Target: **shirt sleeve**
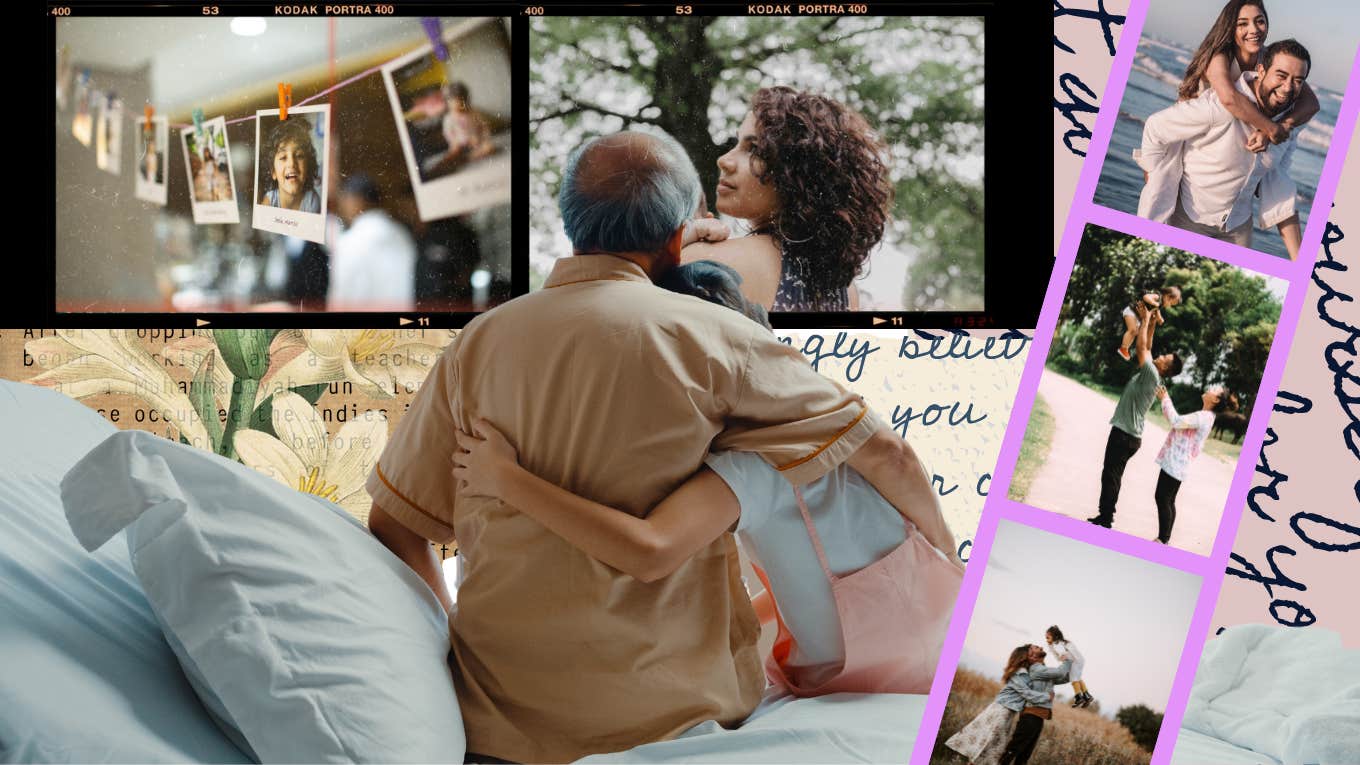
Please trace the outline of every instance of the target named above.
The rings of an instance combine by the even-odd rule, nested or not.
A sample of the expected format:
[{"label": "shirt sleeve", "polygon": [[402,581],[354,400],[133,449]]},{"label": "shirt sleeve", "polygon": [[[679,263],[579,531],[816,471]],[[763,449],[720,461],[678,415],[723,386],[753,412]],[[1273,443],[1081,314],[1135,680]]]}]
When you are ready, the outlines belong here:
[{"label": "shirt sleeve", "polygon": [[1216,97],[1207,94],[1196,98],[1178,102],[1149,116],[1145,124],[1138,163],[1148,170],[1160,162],[1163,154],[1176,144],[1202,135],[1228,112],[1221,107]]},{"label": "shirt sleeve", "polygon": [[454,540],[453,522],[456,488],[452,473],[452,459],[458,427],[454,416],[457,349],[459,336],[455,336],[421,386],[410,406],[393,433],[366,483],[366,487],[375,505],[414,532],[436,543],[446,544]]},{"label": "shirt sleeve", "polygon": [[1290,175],[1297,139],[1291,138],[1284,147],[1280,158],[1276,164],[1266,175],[1258,188],[1260,200],[1258,223],[1261,228],[1269,228],[1277,225],[1295,214],[1296,208],[1297,185]]},{"label": "shirt sleeve", "polygon": [[1080,651],[1072,643],[1066,643],[1065,648],[1072,661],[1083,661],[1084,658]]},{"label": "shirt sleeve", "polygon": [[1212,413],[1206,412],[1200,412],[1200,418],[1199,429],[1196,435],[1198,443],[1201,447],[1207,440],[1211,434],[1216,418]]},{"label": "shirt sleeve", "polygon": [[1039,665],[1033,666],[1029,669],[1030,677],[1036,680],[1049,680],[1058,683],[1063,683],[1067,681],[1071,666],[1071,660],[1066,660],[1058,667],[1051,667]]},{"label": "shirt sleeve", "polygon": [[738,500],[740,511],[737,529],[745,531],[758,527],[764,523],[774,496],[769,489],[770,480],[782,481],[757,455],[735,451],[725,451],[709,454],[704,463],[726,483]]},{"label": "shirt sleeve", "polygon": [[1160,375],[1155,365],[1150,358],[1140,369],[1140,373],[1142,376],[1142,384],[1146,386],[1155,387],[1160,384]]},{"label": "shirt sleeve", "polygon": [[1030,687],[1025,681],[1020,674],[1016,674],[1008,681],[1007,686],[1026,701],[1036,705],[1046,704],[1049,700],[1048,693],[1035,690]]},{"label": "shirt sleeve", "polygon": [[880,426],[880,420],[872,414],[863,399],[813,370],[800,353],[752,324],[748,350],[734,400],[730,402],[723,432],[715,439],[713,450],[730,449],[757,453],[793,485],[801,485],[822,477],[853,455]]},{"label": "shirt sleeve", "polygon": [[1164,414],[1168,420],[1172,429],[1186,429],[1195,430],[1199,428],[1201,424],[1201,419],[1194,413],[1183,415],[1178,414],[1173,405],[1169,395],[1161,400],[1163,414]]}]

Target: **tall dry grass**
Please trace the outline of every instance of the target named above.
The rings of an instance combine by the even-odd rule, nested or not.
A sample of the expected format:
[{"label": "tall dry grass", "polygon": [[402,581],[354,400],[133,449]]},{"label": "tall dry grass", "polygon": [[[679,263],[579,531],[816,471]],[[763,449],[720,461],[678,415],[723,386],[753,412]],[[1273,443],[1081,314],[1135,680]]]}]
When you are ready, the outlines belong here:
[{"label": "tall dry grass", "polygon": [[[1139,747],[1124,727],[1093,712],[1069,707],[1060,696],[1054,708],[1053,718],[1045,722],[1042,735],[1030,761],[1034,765],[1148,765],[1151,753]],[[1000,681],[960,667],[955,676],[931,758],[932,765],[966,765],[967,759],[945,746],[944,742],[968,723],[994,700],[1001,687]]]}]

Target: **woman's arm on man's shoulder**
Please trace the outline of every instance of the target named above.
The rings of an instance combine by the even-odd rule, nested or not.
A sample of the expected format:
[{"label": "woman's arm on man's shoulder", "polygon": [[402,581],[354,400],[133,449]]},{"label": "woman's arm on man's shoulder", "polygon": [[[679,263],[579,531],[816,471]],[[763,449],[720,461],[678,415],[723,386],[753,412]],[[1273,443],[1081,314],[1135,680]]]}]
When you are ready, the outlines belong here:
[{"label": "woman's arm on man's shoulder", "polygon": [[1254,104],[1237,90],[1236,84],[1231,78],[1227,54],[1219,52],[1211,58],[1205,70],[1205,77],[1224,108],[1234,117],[1263,132],[1273,142],[1278,143],[1288,137],[1288,130],[1275,123]]}]

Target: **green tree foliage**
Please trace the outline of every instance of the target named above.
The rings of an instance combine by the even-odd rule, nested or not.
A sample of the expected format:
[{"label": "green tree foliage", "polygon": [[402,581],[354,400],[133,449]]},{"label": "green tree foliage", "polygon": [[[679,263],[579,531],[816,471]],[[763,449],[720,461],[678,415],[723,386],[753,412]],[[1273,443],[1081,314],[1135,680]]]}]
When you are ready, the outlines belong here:
[{"label": "green tree foliage", "polygon": [[1179,412],[1201,408],[1199,393],[1212,384],[1223,383],[1238,394],[1246,415],[1259,384],[1282,307],[1280,301],[1267,288],[1265,279],[1224,263],[1090,225],[1083,236],[1063,305],[1050,360],[1057,368],[1107,386],[1122,387],[1134,371],[1134,365],[1119,358],[1114,352],[1124,331],[1122,310],[1141,293],[1172,284],[1181,288],[1184,303],[1164,311],[1165,324],[1155,329],[1153,355],[1171,352],[1181,354],[1186,367],[1171,388],[1173,402]]},{"label": "green tree foliage", "polygon": [[983,189],[980,169],[983,131],[983,36],[981,19],[941,17],[863,19],[758,17],[582,18],[564,16],[533,19],[530,39],[531,215],[540,235],[551,236],[561,163],[570,149],[589,136],[639,126],[662,128],[688,150],[710,195],[717,184],[716,159],[730,148],[756,88],[779,84],[821,92],[863,113],[890,146],[890,166],[896,190],[894,220],[884,238],[915,251],[903,297],[907,309],[980,309],[983,271]]},{"label": "green tree foliage", "polygon": [[1115,720],[1129,730],[1135,741],[1139,746],[1150,752],[1154,749],[1159,731],[1162,723],[1163,715],[1142,704],[1120,707],[1115,716]]}]

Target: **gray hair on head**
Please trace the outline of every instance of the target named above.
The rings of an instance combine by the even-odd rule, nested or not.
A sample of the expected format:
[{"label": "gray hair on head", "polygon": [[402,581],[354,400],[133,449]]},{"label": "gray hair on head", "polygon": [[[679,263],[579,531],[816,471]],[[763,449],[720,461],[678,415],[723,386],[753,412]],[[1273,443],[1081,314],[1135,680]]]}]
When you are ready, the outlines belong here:
[{"label": "gray hair on head", "polygon": [[577,252],[656,252],[662,249],[672,234],[697,212],[702,190],[697,172],[683,147],[670,136],[635,132],[625,132],[591,139],[571,152],[565,164],[558,200],[566,234]]}]

